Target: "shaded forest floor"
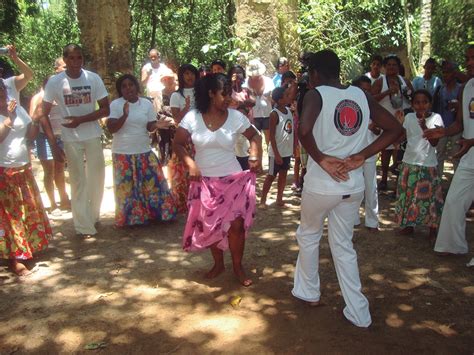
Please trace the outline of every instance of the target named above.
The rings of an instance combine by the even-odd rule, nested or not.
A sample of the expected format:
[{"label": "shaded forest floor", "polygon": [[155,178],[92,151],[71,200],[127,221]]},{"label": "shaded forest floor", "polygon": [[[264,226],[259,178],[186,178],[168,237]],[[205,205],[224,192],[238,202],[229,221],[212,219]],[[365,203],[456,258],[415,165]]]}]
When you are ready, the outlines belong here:
[{"label": "shaded forest floor", "polygon": [[[25,353],[82,353],[87,344],[103,342],[103,348],[95,351],[106,354],[153,353],[408,353],[472,354],[474,350],[474,273],[465,266],[471,256],[441,257],[435,255],[426,238],[428,231],[420,228],[412,238],[398,235],[394,215],[394,198],[389,194],[381,194],[381,231],[376,234],[369,233],[363,226],[356,227],[354,241],[358,254],[362,285],[370,303],[373,325],[367,330],[358,329],[347,322],[342,315],[343,304],[326,237],[321,246],[322,307],[312,308],[292,297],[290,293],[298,250],[295,234],[299,218],[299,199],[287,188],[289,207],[282,211],[274,205],[259,211],[246,246],[245,265],[254,280],[254,285],[246,289],[239,286],[231,271],[230,256],[226,254],[226,272],[214,280],[205,280],[202,275],[212,264],[210,253],[187,254],[181,250],[181,235],[184,224],[184,215],[171,224],[157,224],[133,229],[117,230],[113,229],[113,192],[109,165],[107,172],[103,219],[97,236],[86,240],[75,236],[70,214],[52,218],[54,237],[48,250],[37,256],[35,270],[29,277],[19,279],[9,274],[3,262],[0,268],[0,354]],[[471,251],[474,250],[474,219],[469,218],[467,231]],[[229,303],[236,296],[241,298],[240,305],[234,307]]]}]

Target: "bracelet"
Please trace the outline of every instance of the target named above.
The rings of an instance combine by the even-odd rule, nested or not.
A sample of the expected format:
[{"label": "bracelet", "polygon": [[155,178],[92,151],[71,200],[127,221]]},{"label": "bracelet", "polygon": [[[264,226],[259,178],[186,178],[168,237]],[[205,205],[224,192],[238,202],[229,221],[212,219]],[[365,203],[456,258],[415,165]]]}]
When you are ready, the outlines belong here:
[{"label": "bracelet", "polygon": [[40,122],[38,121],[32,121],[32,125],[37,126],[41,125],[40,124]]},{"label": "bracelet", "polygon": [[256,156],[249,156],[248,159],[248,161],[257,161],[260,159]]}]

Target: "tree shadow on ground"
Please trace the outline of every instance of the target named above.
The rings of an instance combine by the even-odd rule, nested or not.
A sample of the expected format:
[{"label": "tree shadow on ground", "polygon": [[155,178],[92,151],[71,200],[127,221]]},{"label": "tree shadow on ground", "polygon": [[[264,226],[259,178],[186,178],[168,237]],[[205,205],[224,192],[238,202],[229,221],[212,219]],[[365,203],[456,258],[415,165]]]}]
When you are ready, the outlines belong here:
[{"label": "tree shadow on ground", "polygon": [[[112,216],[106,215],[96,237],[84,240],[75,235],[70,220],[56,220],[54,228],[55,236],[49,249],[37,257],[37,272],[24,279],[17,279],[4,270],[0,271],[1,289],[0,320],[9,326],[0,327],[0,353],[23,352],[46,353],[81,352],[88,343],[107,342],[101,353],[200,353],[221,352],[246,353],[395,353],[407,352],[436,353],[470,353],[474,347],[474,336],[472,327],[474,290],[472,271],[466,268],[467,257],[441,258],[434,254],[421,229],[413,237],[399,236],[394,221],[394,200],[388,195],[381,195],[382,230],[377,234],[368,233],[362,225],[355,229],[354,243],[357,250],[363,290],[370,302],[373,324],[368,330],[357,329],[342,317],[343,301],[337,281],[325,232],[320,250],[320,270],[323,306],[314,308],[290,296],[298,247],[294,237],[299,218],[299,199],[288,192],[289,208],[279,209],[273,206],[257,211],[255,224],[247,241],[245,260],[246,268],[255,281],[251,288],[242,288],[233,277],[229,254],[225,253],[227,271],[214,280],[205,280],[202,275],[213,264],[209,252],[187,254],[181,250],[181,235],[184,224],[183,216],[173,223],[119,230],[114,229]],[[473,237],[474,221],[469,218],[467,235]],[[241,303],[235,307],[229,304],[233,297],[241,297]]]}]

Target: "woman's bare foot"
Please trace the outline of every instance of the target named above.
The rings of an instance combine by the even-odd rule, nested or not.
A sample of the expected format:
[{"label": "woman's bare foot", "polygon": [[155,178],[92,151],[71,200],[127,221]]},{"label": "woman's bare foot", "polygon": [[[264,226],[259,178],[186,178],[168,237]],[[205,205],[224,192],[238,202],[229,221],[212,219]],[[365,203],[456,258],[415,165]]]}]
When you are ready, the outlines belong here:
[{"label": "woman's bare foot", "polygon": [[241,285],[245,287],[249,287],[253,282],[251,279],[247,277],[243,269],[241,268],[237,270],[234,269],[234,272],[239,281]]},{"label": "woman's bare foot", "polygon": [[410,235],[414,233],[414,227],[406,227],[402,229],[399,232],[399,234],[404,235]]},{"label": "woman's bare foot", "polygon": [[286,205],[284,201],[282,200],[277,200],[276,203],[277,206],[281,208],[287,207],[286,206]]},{"label": "woman's bare foot", "polygon": [[263,201],[259,203],[258,206],[259,209],[266,209],[267,207],[266,203],[267,202]]},{"label": "woman's bare foot", "polygon": [[9,269],[18,276],[21,277],[27,276],[31,274],[31,272],[23,263],[19,262],[16,260],[10,260],[9,263]]},{"label": "woman's bare foot", "polygon": [[216,264],[215,264],[212,269],[205,274],[205,278],[210,279],[212,279],[216,277],[222,273],[225,269],[224,265]]}]

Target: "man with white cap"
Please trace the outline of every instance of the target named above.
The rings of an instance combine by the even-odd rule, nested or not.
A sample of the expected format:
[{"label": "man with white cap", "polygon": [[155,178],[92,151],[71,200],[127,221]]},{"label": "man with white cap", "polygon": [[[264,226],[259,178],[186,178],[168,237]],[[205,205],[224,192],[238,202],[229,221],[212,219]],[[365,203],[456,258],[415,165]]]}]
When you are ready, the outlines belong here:
[{"label": "man with white cap", "polygon": [[265,65],[258,59],[254,59],[249,61],[246,71],[248,77],[247,81],[243,86],[248,88],[255,97],[256,102],[253,108],[253,122],[256,128],[264,133],[267,146],[269,141],[269,115],[272,110],[271,95],[274,85],[271,78],[264,76],[266,69]]}]

